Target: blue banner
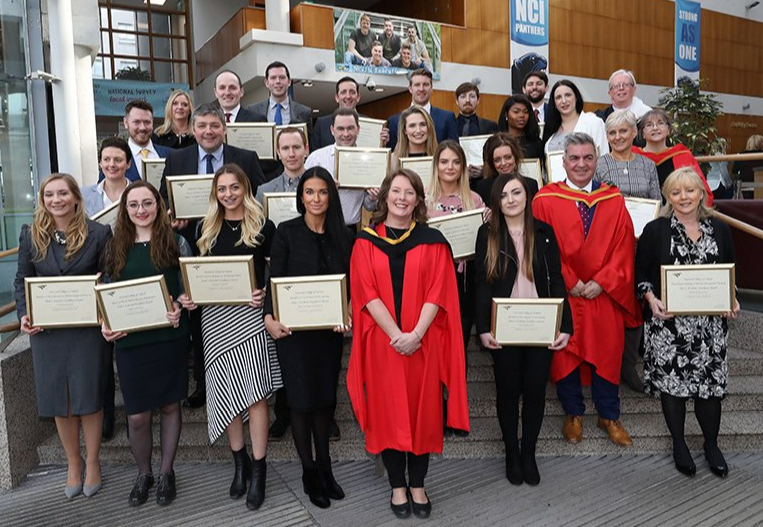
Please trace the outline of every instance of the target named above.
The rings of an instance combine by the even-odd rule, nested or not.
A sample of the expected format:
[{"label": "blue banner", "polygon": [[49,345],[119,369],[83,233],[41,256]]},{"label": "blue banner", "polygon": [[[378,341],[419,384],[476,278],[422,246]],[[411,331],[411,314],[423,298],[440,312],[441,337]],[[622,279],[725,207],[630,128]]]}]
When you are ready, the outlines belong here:
[{"label": "blue banner", "polygon": [[688,0],[675,0],[675,80],[685,77],[695,80],[699,79],[700,61],[700,39],[701,17],[701,3]]},{"label": "blue banner", "polygon": [[159,119],[164,119],[164,108],[171,93],[176,90],[183,90],[188,91],[188,85],[180,83],[160,83],[140,81],[93,79],[95,114],[99,116],[123,116],[126,104],[135,99],[147,101],[154,107],[154,116]]},{"label": "blue banner", "polygon": [[512,72],[512,93],[521,93],[523,81],[526,75],[534,71],[548,71],[549,26],[548,22],[549,8],[549,0],[510,0],[510,52],[512,60],[511,68]]}]

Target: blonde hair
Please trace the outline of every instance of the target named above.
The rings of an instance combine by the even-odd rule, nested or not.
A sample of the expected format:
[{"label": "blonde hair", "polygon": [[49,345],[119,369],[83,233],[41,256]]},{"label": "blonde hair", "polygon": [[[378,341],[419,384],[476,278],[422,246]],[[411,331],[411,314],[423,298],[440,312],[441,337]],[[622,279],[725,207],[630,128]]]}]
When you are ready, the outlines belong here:
[{"label": "blonde hair", "polygon": [[266,220],[263,209],[255,199],[247,176],[237,164],[225,164],[215,173],[210,194],[208,211],[203,220],[201,232],[197,245],[202,256],[209,254],[215,245],[224,221],[225,210],[217,198],[216,191],[219,178],[225,174],[233,174],[244,191],[243,203],[244,211],[244,217],[241,223],[241,237],[236,246],[243,244],[251,248],[259,246],[262,240],[260,234]]},{"label": "blonde hair", "polygon": [[475,209],[474,201],[470,187],[465,153],[459,143],[453,140],[446,140],[439,144],[435,152],[433,162],[433,168],[434,174],[429,183],[427,191],[427,209],[432,210],[440,200],[442,196],[442,191],[440,183],[438,166],[440,157],[445,150],[449,150],[455,153],[461,162],[461,172],[459,176],[457,194],[460,198],[463,210],[466,211]]},{"label": "blonde hair", "polygon": [[413,105],[402,113],[399,121],[398,132],[398,140],[394,152],[398,159],[401,158],[409,157],[410,149],[409,139],[405,133],[406,124],[409,117],[415,113],[423,116],[427,125],[427,141],[425,147],[425,156],[433,156],[437,147],[437,140],[435,132],[435,127],[432,119],[428,112],[422,107],[418,105]]},{"label": "blonde hair", "polygon": [[746,150],[763,150],[763,136],[758,134],[754,134],[749,137],[746,144]]},{"label": "blonde hair", "polygon": [[662,187],[662,193],[666,200],[660,211],[660,217],[669,218],[673,212],[673,207],[668,198],[669,195],[672,190],[679,187],[695,187],[700,191],[701,195],[697,212],[699,219],[706,219],[710,217],[711,213],[711,209],[704,204],[707,197],[705,187],[701,178],[693,168],[689,167],[684,167],[673,171],[666,179]]},{"label": "blonde hair", "polygon": [[187,120],[188,129],[190,132],[191,126],[191,115],[193,111],[193,101],[191,95],[187,92],[183,90],[174,90],[170,95],[165,106],[164,119],[164,123],[155,129],[155,133],[158,135],[163,135],[172,132],[176,133],[172,117],[172,106],[174,102],[178,97],[183,96],[187,98],[189,104],[189,108]]},{"label": "blonde hair", "polygon": [[63,180],[75,199],[74,209],[75,213],[68,225],[65,233],[66,239],[66,250],[63,258],[68,261],[81,249],[88,235],[87,218],[80,189],[76,181],[71,175],[63,173],[54,173],[43,181],[39,189],[37,206],[33,214],[33,221],[31,225],[31,238],[36,254],[34,261],[41,261],[45,259],[55,228],[55,223],[53,217],[44,205],[44,193],[47,186],[54,181]]}]

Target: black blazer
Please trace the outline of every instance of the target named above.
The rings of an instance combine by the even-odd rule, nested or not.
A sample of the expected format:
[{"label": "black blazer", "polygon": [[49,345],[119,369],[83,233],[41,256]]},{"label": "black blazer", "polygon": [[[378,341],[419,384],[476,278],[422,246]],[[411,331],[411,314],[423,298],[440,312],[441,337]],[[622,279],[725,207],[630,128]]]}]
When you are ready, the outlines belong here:
[{"label": "black blazer", "polygon": [[251,112],[247,107],[241,106],[234,122],[241,123],[256,122],[256,118],[255,114]]},{"label": "black blazer", "polygon": [[[653,294],[660,299],[661,294],[661,265],[672,265],[674,261],[670,254],[671,239],[670,218],[660,217],[650,222],[645,226],[636,248],[635,279],[636,289],[642,283],[647,282],[653,285]],[[735,259],[733,240],[729,227],[721,221],[715,218],[710,219],[719,252],[718,263],[734,263]],[[651,309],[644,309],[644,317],[651,318]]]},{"label": "black blazer", "polygon": [[[562,273],[558,246],[552,226],[535,219],[535,253],[533,265],[534,281],[539,298],[564,298],[564,304],[560,331],[572,335],[573,331],[573,322],[566,289]],[[502,239],[501,257],[509,259],[506,275],[492,284],[487,284],[485,261],[490,225],[486,223],[479,228],[476,244],[475,267],[475,291],[476,299],[475,322],[478,334],[489,332],[491,327],[492,298],[510,298],[516,277],[518,266],[514,258],[510,254],[507,246],[509,235]]]},{"label": "black blazer", "polygon": [[[183,149],[171,151],[167,157],[161,182],[160,193],[166,203],[168,198],[165,178],[168,176],[194,174],[198,173],[198,165],[199,161],[197,144]],[[253,195],[255,195],[257,187],[264,182],[264,176],[256,152],[255,152],[223,144],[223,164],[235,163],[244,171],[249,179]]]}]

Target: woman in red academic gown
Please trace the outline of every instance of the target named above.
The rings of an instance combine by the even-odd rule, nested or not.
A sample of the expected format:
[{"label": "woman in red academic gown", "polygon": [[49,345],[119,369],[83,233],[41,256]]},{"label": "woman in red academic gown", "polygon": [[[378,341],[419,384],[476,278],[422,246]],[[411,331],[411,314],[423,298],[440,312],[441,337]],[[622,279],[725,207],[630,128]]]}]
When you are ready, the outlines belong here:
[{"label": "woman in red academic gown", "polygon": [[422,518],[429,517],[431,505],[424,489],[424,481],[431,452],[441,452],[443,444],[442,407],[442,383],[449,389],[447,426],[462,430],[469,429],[463,348],[457,287],[450,246],[440,232],[426,226],[427,211],[422,181],[413,171],[400,169],[389,174],[380,187],[377,208],[373,218],[375,229],[363,229],[355,243],[350,264],[354,335],[347,380],[349,395],[359,423],[366,436],[366,449],[371,453],[381,453],[392,487],[391,508],[397,517],[403,518],[413,514]]}]

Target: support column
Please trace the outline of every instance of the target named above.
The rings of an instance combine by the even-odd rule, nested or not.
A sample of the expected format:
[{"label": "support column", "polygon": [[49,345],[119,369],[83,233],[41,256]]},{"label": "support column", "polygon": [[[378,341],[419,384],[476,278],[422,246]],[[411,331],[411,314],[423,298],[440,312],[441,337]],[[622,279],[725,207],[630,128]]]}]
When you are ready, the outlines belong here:
[{"label": "support column", "polygon": [[289,6],[289,0],[265,0],[266,29],[269,31],[275,31],[289,33],[290,31]]}]

